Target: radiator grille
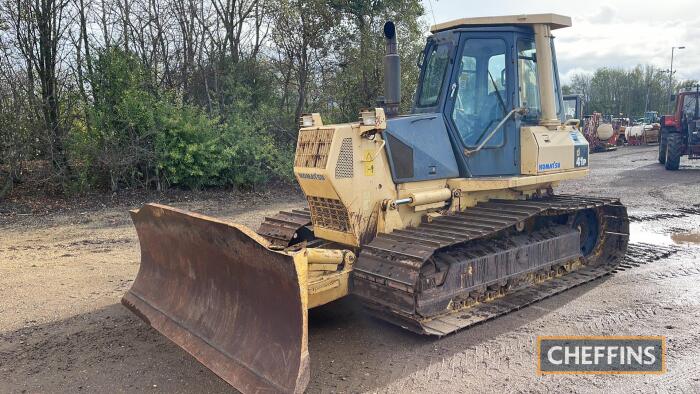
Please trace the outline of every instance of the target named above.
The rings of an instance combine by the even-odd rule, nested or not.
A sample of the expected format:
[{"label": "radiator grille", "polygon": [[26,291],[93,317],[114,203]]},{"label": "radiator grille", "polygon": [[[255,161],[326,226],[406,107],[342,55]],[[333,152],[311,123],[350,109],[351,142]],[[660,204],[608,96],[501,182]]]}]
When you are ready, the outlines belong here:
[{"label": "radiator grille", "polygon": [[314,129],[310,130],[300,130],[295,157],[295,167],[318,168],[325,169],[327,162],[328,156],[334,133],[334,129]]},{"label": "radiator grille", "polygon": [[350,228],[347,210],[340,200],[332,199],[310,196],[309,195],[308,199],[312,220],[314,226],[347,233],[350,233]]},{"label": "radiator grille", "polygon": [[352,138],[343,138],[335,170],[335,178],[353,178],[353,153]]}]

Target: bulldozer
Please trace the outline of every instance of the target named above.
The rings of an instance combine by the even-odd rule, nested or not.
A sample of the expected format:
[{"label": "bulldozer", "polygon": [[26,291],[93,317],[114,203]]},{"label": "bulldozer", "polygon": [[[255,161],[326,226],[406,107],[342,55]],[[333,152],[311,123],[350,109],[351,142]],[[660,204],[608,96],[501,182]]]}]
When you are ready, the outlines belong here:
[{"label": "bulldozer", "polygon": [[148,204],[130,213],[140,240],[141,260],[139,272],[122,304],[241,392],[303,392],[309,381],[308,310],[350,295],[375,317],[420,334],[441,337],[507,313],[612,272],[626,252],[629,230],[627,210],[617,198],[554,194],[559,182],[587,176],[589,145],[575,122],[565,122],[552,31],[572,25],[569,17],[552,14],[462,18],[433,26],[419,61],[420,75],[410,115],[399,115],[401,70],[395,24],[385,22],[384,97],[376,108],[361,110],[356,122],[326,125],[319,113],[301,115],[293,172],[309,204],[265,218],[256,232],[246,226],[158,204]]}]

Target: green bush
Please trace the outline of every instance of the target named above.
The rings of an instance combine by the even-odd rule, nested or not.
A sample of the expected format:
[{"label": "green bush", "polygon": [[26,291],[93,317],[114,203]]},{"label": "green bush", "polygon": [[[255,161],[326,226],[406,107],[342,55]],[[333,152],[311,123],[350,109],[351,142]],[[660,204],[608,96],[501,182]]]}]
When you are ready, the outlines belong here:
[{"label": "green bush", "polygon": [[237,122],[230,122],[226,125],[223,137],[225,143],[224,155],[228,165],[222,174],[223,183],[229,183],[238,187],[251,188],[255,185],[266,181],[273,177],[280,177],[279,164],[277,150],[271,138],[256,128],[254,122],[247,123],[241,120]]},{"label": "green bush", "polygon": [[93,186],[103,187],[108,185],[113,191],[123,186],[152,187],[156,185],[160,187],[176,186],[193,189],[233,186],[248,189],[272,179],[292,180],[293,146],[278,147],[263,120],[271,118],[262,108],[253,106],[254,98],[249,91],[232,82],[226,106],[228,115],[224,118],[210,116],[199,106],[185,104],[163,91],[150,89],[143,67],[135,56],[118,48],[108,48],[100,52],[94,74],[94,102],[87,105],[86,122],[78,122],[72,127],[70,148],[72,160],[78,168],[75,190],[81,191]]},{"label": "green bush", "polygon": [[159,169],[170,184],[196,189],[211,186],[233,186],[248,189],[274,178],[287,180],[291,180],[291,157],[276,147],[271,137],[262,131],[262,126],[254,119],[248,118],[232,117],[225,123],[220,123],[218,119],[210,119],[197,108],[186,107],[171,107],[164,116],[163,123],[156,139],[156,149]]},{"label": "green bush", "polygon": [[78,139],[85,139],[83,149],[83,158],[87,153],[90,157],[86,160],[94,164],[91,168],[92,176],[100,184],[108,183],[111,190],[116,190],[122,186],[146,186],[158,180],[155,170],[154,141],[158,133],[164,102],[147,89],[147,74],[136,56],[119,48],[109,47],[100,51],[95,66],[93,78],[94,99],[87,113],[87,119],[91,125],[86,131],[86,136]]},{"label": "green bush", "polygon": [[170,107],[165,111],[155,143],[157,162],[157,167],[168,183],[194,189],[199,189],[203,187],[221,185],[220,174],[227,167],[227,163],[222,145],[221,128],[217,123],[217,119],[210,119],[201,111],[192,107],[185,106],[180,108]]},{"label": "green bush", "polygon": [[81,118],[76,116],[69,133],[66,147],[72,165],[74,178],[67,186],[67,192],[70,194],[79,194],[88,191],[97,183],[94,158],[94,141],[91,134],[88,132],[86,123]]}]

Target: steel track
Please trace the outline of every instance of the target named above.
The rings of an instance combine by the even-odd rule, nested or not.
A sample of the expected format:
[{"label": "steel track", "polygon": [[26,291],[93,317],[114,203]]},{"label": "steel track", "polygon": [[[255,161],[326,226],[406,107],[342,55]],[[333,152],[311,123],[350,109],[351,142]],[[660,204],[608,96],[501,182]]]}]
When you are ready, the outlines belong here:
[{"label": "steel track", "polygon": [[[616,270],[627,248],[629,225],[626,209],[617,199],[560,195],[553,197],[527,201],[492,200],[460,213],[437,218],[413,228],[377,235],[373,241],[363,247],[353,273],[352,292],[360,297],[369,312],[378,317],[419,333],[440,336],[492,319],[606,275]],[[582,264],[574,265],[569,261],[538,267],[493,285],[478,286],[458,292],[454,297],[464,306],[455,308],[453,302],[449,311],[428,316],[417,313],[416,303],[421,294],[421,269],[429,261],[455,266],[466,264],[453,256],[458,255],[464,260],[473,259],[498,250],[498,245],[508,244],[509,237],[519,234],[514,230],[519,223],[531,223],[541,218],[572,214],[585,209],[594,209],[600,220],[600,241],[595,250],[588,258],[573,257]],[[274,246],[287,247],[311,230],[310,211],[306,208],[280,212],[265,219],[258,230],[259,234],[271,241]],[[520,282],[520,286],[510,286],[515,282]]]},{"label": "steel track", "polygon": [[[493,200],[453,215],[441,217],[411,229],[396,231],[390,234],[379,234],[370,244],[363,247],[353,272],[353,293],[359,296],[370,311],[377,316],[422,334],[443,335],[491,319],[610,273],[617,267],[627,248],[629,225],[626,209],[617,199],[561,195],[542,199],[521,201]],[[491,264],[503,264],[503,256],[499,260],[491,257],[502,250],[500,244],[508,244],[520,223],[527,224],[553,217],[571,216],[586,209],[594,210],[599,219],[599,240],[593,252],[586,259],[579,255],[566,261],[553,261],[547,265],[531,265],[528,270],[519,272],[496,284],[483,282],[481,286],[458,288],[445,288],[443,292],[430,289],[436,298],[454,298],[437,314],[434,309],[421,310],[420,303],[427,300],[421,285],[426,279],[424,267],[429,264],[446,266],[447,273],[465,274],[476,266],[472,262],[490,258]],[[527,286],[510,286],[516,282],[525,282]],[[565,247],[552,244],[554,249]]]},{"label": "steel track", "polygon": [[311,219],[308,207],[303,208],[281,211],[272,216],[267,217],[266,216],[256,232],[271,242],[273,246],[284,248],[292,244],[303,237],[310,236],[313,232],[307,227],[311,225]]}]

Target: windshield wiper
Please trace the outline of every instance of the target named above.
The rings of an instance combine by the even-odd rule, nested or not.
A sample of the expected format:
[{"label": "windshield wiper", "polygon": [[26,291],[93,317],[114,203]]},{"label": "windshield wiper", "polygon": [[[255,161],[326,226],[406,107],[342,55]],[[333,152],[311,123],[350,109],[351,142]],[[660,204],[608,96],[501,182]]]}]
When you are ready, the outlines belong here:
[{"label": "windshield wiper", "polygon": [[506,108],[505,103],[503,99],[492,75],[489,70],[487,72],[488,74],[495,90],[496,94],[502,109],[503,114],[506,114]]}]

